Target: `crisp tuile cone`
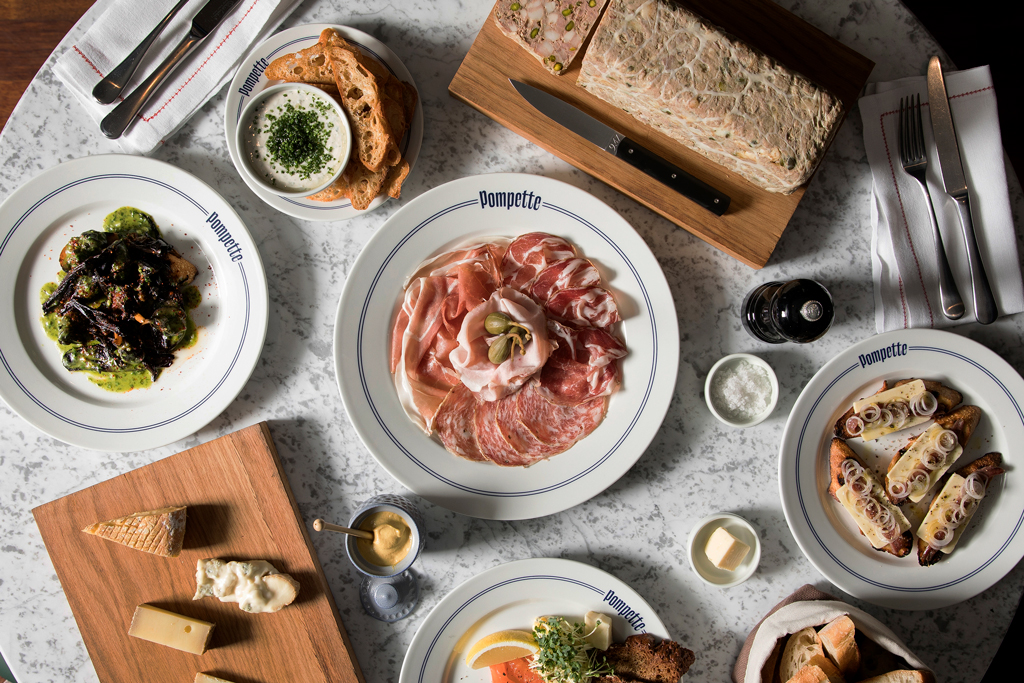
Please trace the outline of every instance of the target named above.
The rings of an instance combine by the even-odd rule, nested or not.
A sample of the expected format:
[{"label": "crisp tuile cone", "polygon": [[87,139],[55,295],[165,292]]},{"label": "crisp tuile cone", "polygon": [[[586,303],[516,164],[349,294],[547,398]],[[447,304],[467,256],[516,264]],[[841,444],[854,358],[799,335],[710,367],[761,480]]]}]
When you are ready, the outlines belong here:
[{"label": "crisp tuile cone", "polygon": [[134,513],[123,517],[93,524],[82,529],[82,531],[126,546],[130,548],[164,557],[177,557],[181,551],[186,521],[186,506],[175,506]]}]

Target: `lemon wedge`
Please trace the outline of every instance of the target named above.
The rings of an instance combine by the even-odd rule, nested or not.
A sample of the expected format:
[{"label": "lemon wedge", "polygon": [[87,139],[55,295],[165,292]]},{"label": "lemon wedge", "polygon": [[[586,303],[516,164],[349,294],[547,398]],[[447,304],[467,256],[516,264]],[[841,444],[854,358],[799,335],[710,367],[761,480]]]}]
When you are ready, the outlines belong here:
[{"label": "lemon wedge", "polygon": [[495,664],[499,664],[535,654],[539,651],[539,647],[530,632],[519,630],[504,630],[486,636],[477,641],[468,651],[466,657],[466,664],[473,669],[481,669]]}]

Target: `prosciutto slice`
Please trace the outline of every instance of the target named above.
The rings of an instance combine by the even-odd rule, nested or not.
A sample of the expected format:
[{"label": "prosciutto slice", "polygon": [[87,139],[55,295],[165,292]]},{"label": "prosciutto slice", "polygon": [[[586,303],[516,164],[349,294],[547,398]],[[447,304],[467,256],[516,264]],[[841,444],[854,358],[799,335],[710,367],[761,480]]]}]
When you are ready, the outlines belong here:
[{"label": "prosciutto slice", "polygon": [[623,343],[606,331],[598,328],[578,327],[549,320],[548,325],[549,336],[559,344],[540,374],[540,392],[552,403],[572,406],[597,396],[607,396],[616,391],[619,385],[618,360],[628,354]]},{"label": "prosciutto slice", "polygon": [[530,289],[530,293],[537,302],[545,302],[556,292],[564,289],[577,288],[585,288],[598,285],[601,279],[598,270],[589,260],[581,258],[573,258],[555,261],[538,274]]},{"label": "prosciutto slice", "polygon": [[504,285],[527,292],[539,274],[555,261],[574,258],[576,254],[575,247],[567,241],[557,236],[539,232],[522,235],[511,242],[502,260],[501,268]]},{"label": "prosciutto slice", "polygon": [[[487,301],[473,309],[465,317],[457,338],[458,346],[450,355],[452,364],[464,384],[484,401],[494,401],[512,393],[544,366],[551,352],[551,346],[547,338],[546,318],[542,309],[529,297],[510,288],[504,287],[493,293]],[[486,317],[494,312],[502,312],[527,329],[533,338],[526,344],[523,354],[518,348],[501,364],[493,364],[488,357],[489,346],[495,336],[486,332],[484,325]]]},{"label": "prosciutto slice", "polygon": [[582,325],[602,328],[607,327],[621,320],[613,295],[602,287],[593,287],[564,289],[555,293],[545,302],[545,308],[553,315],[564,320]]}]

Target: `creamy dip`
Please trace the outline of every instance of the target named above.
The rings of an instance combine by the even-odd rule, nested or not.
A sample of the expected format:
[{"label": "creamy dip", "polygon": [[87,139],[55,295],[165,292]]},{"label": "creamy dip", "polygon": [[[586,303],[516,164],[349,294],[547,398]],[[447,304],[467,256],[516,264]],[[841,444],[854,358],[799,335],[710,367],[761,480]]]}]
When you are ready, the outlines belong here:
[{"label": "creamy dip", "polygon": [[407,556],[412,547],[412,535],[410,527],[401,516],[391,511],[383,510],[368,516],[360,525],[360,529],[374,532],[374,540],[357,539],[356,544],[360,553],[367,562],[380,567],[396,566]]},{"label": "creamy dip", "polygon": [[275,187],[287,192],[312,191],[326,184],[347,161],[349,152],[347,129],[337,109],[327,97],[302,89],[279,91],[267,97],[256,107],[250,126],[251,134],[246,137],[246,151],[250,165],[256,174]]}]

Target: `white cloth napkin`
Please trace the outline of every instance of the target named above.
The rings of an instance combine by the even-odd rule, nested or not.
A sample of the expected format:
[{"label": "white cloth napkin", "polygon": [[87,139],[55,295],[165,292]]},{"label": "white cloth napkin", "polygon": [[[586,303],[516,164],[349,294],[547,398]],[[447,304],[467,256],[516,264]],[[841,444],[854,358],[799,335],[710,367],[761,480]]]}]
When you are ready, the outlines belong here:
[{"label": "white cloth napkin", "polygon": [[[123,150],[130,153],[149,154],[167,139],[232,77],[240,61],[255,44],[266,38],[301,0],[241,0],[210,35],[195,47],[168,77],[142,109],[139,115],[118,141]],[[59,57],[54,66],[57,75],[73,92],[97,125],[121,100],[108,105],[97,104],[91,93],[97,82],[119,64],[153,29],[174,5],[176,0],[114,0],[82,37]],[[193,18],[204,6],[207,0],[192,0],[178,12],[153,45],[123,93],[125,97],[147,77],[188,33]]]},{"label": "white cloth napkin", "polygon": [[[918,76],[885,83],[870,84],[868,94],[860,100],[866,150],[872,173],[872,267],[878,332],[911,327],[939,328],[975,321],[970,271],[955,202],[944,191],[938,158],[932,138],[926,77]],[[994,89],[988,66],[945,74],[946,87],[969,191],[974,226],[982,258],[1000,315],[1024,312],[1024,291],[1009,198]],[[899,158],[897,142],[899,98],[917,94],[921,96],[924,134],[929,153],[927,181],[950,267],[968,312],[957,322],[944,317],[938,291],[938,267],[927,202],[918,182],[903,171]]]}]

